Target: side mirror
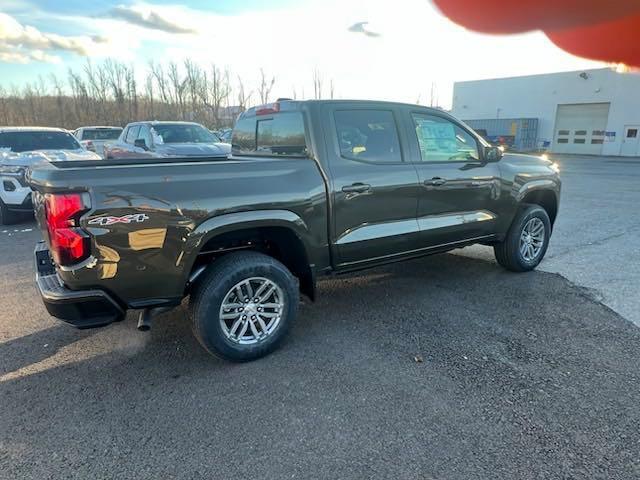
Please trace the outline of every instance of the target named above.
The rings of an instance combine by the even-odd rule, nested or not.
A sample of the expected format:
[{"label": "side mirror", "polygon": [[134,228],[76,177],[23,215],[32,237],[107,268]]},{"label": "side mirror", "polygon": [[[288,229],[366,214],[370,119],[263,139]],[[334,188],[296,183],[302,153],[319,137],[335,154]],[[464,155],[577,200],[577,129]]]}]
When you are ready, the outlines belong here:
[{"label": "side mirror", "polygon": [[148,150],[148,145],[147,147],[145,139],[143,139],[139,138],[134,141],[134,146],[140,148],[145,149],[143,150]]},{"label": "side mirror", "polygon": [[486,162],[496,162],[500,161],[503,156],[503,151],[498,147],[493,146],[489,146],[484,148],[484,155],[483,157]]}]

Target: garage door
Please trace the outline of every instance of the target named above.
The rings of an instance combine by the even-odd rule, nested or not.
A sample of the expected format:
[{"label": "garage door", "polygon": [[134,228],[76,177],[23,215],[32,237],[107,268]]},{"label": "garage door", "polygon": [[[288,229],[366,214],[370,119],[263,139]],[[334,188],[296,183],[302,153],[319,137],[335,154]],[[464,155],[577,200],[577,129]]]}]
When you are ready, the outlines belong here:
[{"label": "garage door", "polygon": [[596,155],[601,154],[605,136],[610,104],[606,103],[558,105],[555,128],[553,151],[559,153],[592,154]]}]

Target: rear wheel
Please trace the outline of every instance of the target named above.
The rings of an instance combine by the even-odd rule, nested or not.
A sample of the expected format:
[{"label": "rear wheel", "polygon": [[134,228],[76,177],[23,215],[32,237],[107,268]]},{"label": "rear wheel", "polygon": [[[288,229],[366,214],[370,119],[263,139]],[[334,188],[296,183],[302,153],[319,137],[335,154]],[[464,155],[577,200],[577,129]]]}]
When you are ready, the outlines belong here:
[{"label": "rear wheel", "polygon": [[280,345],[297,313],[299,294],[296,280],[285,266],[273,258],[256,252],[241,252],[228,255],[214,262],[197,286],[190,299],[190,313],[194,334],[207,351],[225,359],[238,362],[254,360],[270,353]]},{"label": "rear wheel", "polygon": [[530,205],[522,208],[516,216],[503,242],[494,245],[494,251],[497,262],[502,266],[510,271],[521,272],[533,270],[542,260],[547,250],[551,232],[551,224],[547,212],[541,207],[537,205]]},{"label": "rear wheel", "polygon": [[8,225],[12,224],[16,222],[18,218],[18,216],[15,212],[11,212],[8,208],[6,204],[0,199],[0,225]]}]

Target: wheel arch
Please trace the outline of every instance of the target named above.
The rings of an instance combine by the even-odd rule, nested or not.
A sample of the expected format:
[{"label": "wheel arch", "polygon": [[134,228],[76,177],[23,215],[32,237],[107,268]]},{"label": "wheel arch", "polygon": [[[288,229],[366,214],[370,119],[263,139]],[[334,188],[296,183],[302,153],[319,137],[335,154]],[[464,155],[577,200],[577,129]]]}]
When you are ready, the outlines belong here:
[{"label": "wheel arch", "polygon": [[184,252],[184,284],[188,286],[202,268],[231,251],[246,250],[259,251],[275,258],[284,264],[299,281],[300,291],[311,299],[315,299],[315,274],[308,246],[312,240],[309,228],[299,216],[289,210],[260,210],[254,211],[231,213],[211,218],[197,227],[189,237]]},{"label": "wheel arch", "polygon": [[559,205],[559,188],[556,183],[550,180],[538,180],[526,184],[519,190],[516,198],[519,205],[535,204],[540,206],[547,212],[552,228],[557,217]]}]

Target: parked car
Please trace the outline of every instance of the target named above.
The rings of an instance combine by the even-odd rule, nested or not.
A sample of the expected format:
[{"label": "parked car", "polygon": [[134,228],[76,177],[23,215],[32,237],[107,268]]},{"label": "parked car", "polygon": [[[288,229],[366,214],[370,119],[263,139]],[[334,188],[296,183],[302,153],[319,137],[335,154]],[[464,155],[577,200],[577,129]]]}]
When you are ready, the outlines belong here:
[{"label": "parked car", "polygon": [[36,246],[37,284],[49,313],[81,328],[104,325],[122,319],[127,309],[142,309],[138,328],[149,329],[151,316],[179,304],[190,295],[189,314],[196,337],[208,351],[235,362],[255,359],[275,350],[296,318],[300,292],[313,300],[317,277],[348,272],[479,243],[493,246],[498,264],[517,273],[534,269],[545,255],[558,209],[561,184],[555,164],[535,156],[503,155],[463,123],[442,111],[413,105],[368,101],[287,101],[250,109],[241,115],[233,132],[233,155],[200,159],[160,159],[114,162],[98,176],[90,165],[69,169],[68,163],[56,162],[31,170],[30,184],[35,191],[35,210],[47,243]]},{"label": "parked car", "polygon": [[127,125],[117,141],[107,147],[105,151],[105,157],[113,159],[154,158],[167,157],[178,157],[209,156],[226,155],[230,153],[230,145],[223,143],[207,129],[200,124],[187,122],[150,121],[152,122],[135,122]]},{"label": "parked car", "polygon": [[29,127],[0,127],[0,226],[12,223],[23,213],[32,212],[31,191],[25,179],[25,170],[39,161],[97,160],[101,158],[94,153],[86,151],[70,133],[65,130],[53,128]]},{"label": "parked car", "polygon": [[81,127],[73,132],[74,135],[87,150],[92,151],[104,158],[104,145],[118,139],[123,130],[121,127],[107,126],[89,126],[87,127]]}]

